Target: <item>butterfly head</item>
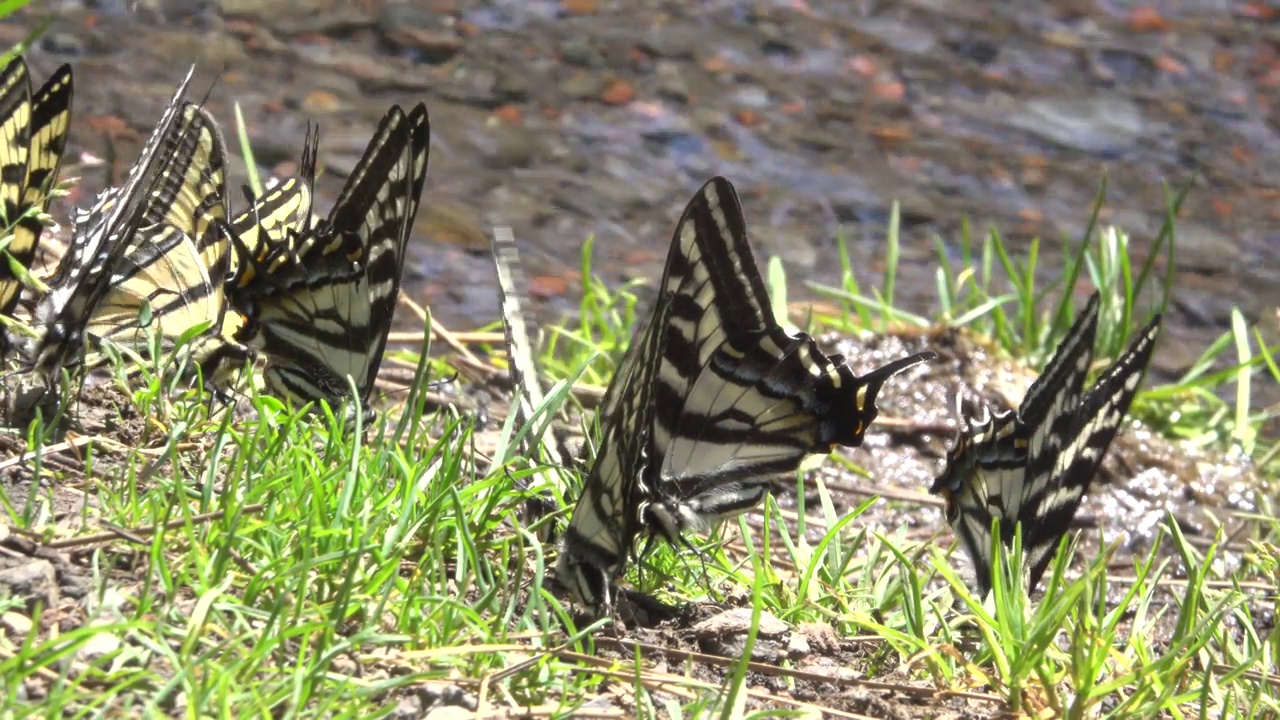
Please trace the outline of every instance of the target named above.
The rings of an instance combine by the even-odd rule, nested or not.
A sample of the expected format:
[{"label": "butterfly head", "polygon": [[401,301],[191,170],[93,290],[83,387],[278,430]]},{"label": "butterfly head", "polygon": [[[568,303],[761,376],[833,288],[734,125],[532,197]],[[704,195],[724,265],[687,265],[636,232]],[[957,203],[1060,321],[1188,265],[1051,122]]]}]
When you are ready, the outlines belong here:
[{"label": "butterfly head", "polygon": [[556,577],[573,601],[599,615],[611,608],[613,604],[612,591],[613,576],[618,568],[608,564],[595,552],[593,547],[574,533],[572,526],[567,532],[556,566]]}]

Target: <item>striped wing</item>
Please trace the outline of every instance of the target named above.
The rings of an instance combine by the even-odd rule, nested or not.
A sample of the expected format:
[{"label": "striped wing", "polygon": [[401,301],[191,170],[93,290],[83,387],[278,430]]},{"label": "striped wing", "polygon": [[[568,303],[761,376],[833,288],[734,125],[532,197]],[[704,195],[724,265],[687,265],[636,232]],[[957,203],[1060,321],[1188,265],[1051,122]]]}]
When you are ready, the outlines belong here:
[{"label": "striped wing", "polygon": [[664,325],[669,311],[668,294],[660,292],[649,320],[633,341],[615,373],[600,412],[609,411],[605,417],[598,417],[601,433],[597,451],[566,531],[557,565],[557,577],[577,601],[596,610],[611,607],[613,578],[622,572],[635,539],[642,529],[642,504],[647,502],[649,490],[641,484],[640,477],[653,459],[645,453],[646,442],[643,436],[651,426],[654,413],[654,381],[662,349],[660,328]]},{"label": "striped wing", "polygon": [[202,107],[185,102],[173,128],[174,138],[141,207],[140,229],[133,234],[120,258],[112,264],[110,287],[93,313],[87,330],[93,337],[141,348],[148,338],[139,323],[144,305],[150,308],[154,332],[160,335],[167,350],[180,339],[194,332],[202,337],[191,349],[207,375],[217,370],[208,363],[228,356],[239,360],[239,353],[218,338],[226,304],[223,290],[227,277],[230,243],[220,228],[227,219],[228,195],[225,177],[225,144],[216,123]]},{"label": "striped wing", "polygon": [[1138,334],[1126,351],[1100,378],[1070,415],[1070,423],[1055,423],[1063,428],[1043,449],[1029,457],[1027,476],[1029,489],[1019,518],[1023,526],[1024,545],[1030,572],[1029,587],[1034,588],[1045,571],[1061,539],[1066,533],[1142,382],[1157,339],[1161,317],[1158,313]]},{"label": "striped wing", "polygon": [[947,517],[974,564],[978,589],[984,595],[990,590],[992,574],[992,519],[999,518],[1002,545],[1012,546],[1016,526],[1021,523],[1030,589],[1038,583],[1090,486],[1142,380],[1158,333],[1159,314],[1143,329],[1126,352],[1087,393],[1081,393],[1092,357],[1092,346],[1097,321],[1098,297],[1096,293],[1076,320],[1043,373],[1029,391],[1017,414],[1011,412],[968,419],[947,459],[947,465],[930,490],[947,498]]},{"label": "striped wing", "polygon": [[985,406],[980,418],[965,417],[957,401],[957,414],[961,421],[954,444],[948,455],[945,470],[934,482],[931,493],[943,495],[946,500],[946,515],[956,535],[972,560],[980,592],[984,594],[991,588],[992,548],[992,520],[999,517],[1003,543],[1011,545],[1016,520],[1021,510],[1027,463],[1027,437],[1014,411],[992,415]]},{"label": "striped wing", "polygon": [[876,413],[875,397],[888,377],[934,357],[931,352],[904,358],[859,378],[837,356],[826,356],[808,334],[788,335],[774,320],[769,299],[748,244],[742,211],[731,183],[719,177],[705,184],[688,206],[676,230],[655,309],[638,345],[630,349],[606,395],[604,431],[598,454],[566,536],[560,574],[581,601],[592,605],[607,604],[609,585],[638,534],[656,535],[677,544],[685,532],[749,510],[762,499],[773,481],[793,475],[807,455],[829,452],[834,445],[858,446]]},{"label": "striped wing", "polygon": [[110,288],[112,268],[128,247],[134,233],[143,223],[144,198],[156,172],[157,163],[168,156],[177,140],[174,131],[179,119],[182,98],[194,72],[194,65],[180,84],[160,120],[128,174],[123,185],[103,192],[90,210],[77,212],[72,242],[49,282],[50,291],[37,307],[36,318],[42,332],[32,350],[32,368],[41,378],[50,379],[82,353],[84,334],[91,317]]},{"label": "striped wing", "polygon": [[10,223],[22,214],[21,206],[24,200],[31,140],[32,106],[30,75],[24,59],[20,55],[9,62],[0,73],[0,161],[3,172],[0,176],[0,198],[3,202],[6,223]]},{"label": "striped wing", "polygon": [[1069,432],[1075,406],[1079,404],[1093,359],[1093,346],[1095,342],[1100,301],[1099,294],[1095,292],[1080,313],[1041,374],[1030,387],[1018,409],[1018,420],[1029,432],[1027,452],[1031,462],[1029,470],[1033,476],[1045,474],[1049,468],[1036,467],[1037,458],[1047,457],[1046,446],[1060,441]]},{"label": "striped wing", "polygon": [[[492,240],[492,249],[498,276],[502,314],[508,353],[508,366],[516,404],[516,421],[519,427],[531,426],[538,408],[544,405],[545,398],[538,375],[533,348],[524,312],[525,296],[522,288],[527,287],[514,238],[509,228],[496,228]],[[545,455],[551,464],[565,468],[569,467],[569,455],[555,439],[544,444],[532,426],[521,443],[524,454],[531,459]],[[539,447],[543,447],[543,453],[538,452]]]},{"label": "striped wing", "polygon": [[[0,208],[4,213],[5,224],[12,229],[13,236],[6,249],[10,259],[0,257],[0,314],[11,316],[22,290],[22,281],[10,266],[9,259],[29,270],[34,259],[44,225],[37,214],[46,211],[50,190],[55,183],[68,135],[72,94],[72,72],[69,65],[62,65],[32,97],[28,70],[24,59],[19,55],[0,72]],[[7,334],[0,332],[0,357],[8,353],[11,344]]]},{"label": "striped wing", "polygon": [[425,179],[429,141],[429,126],[425,106],[420,104],[407,116],[396,106],[387,113],[327,219],[256,256],[240,239],[235,240],[242,262],[249,258],[232,282],[232,303],[247,319],[236,338],[268,357],[265,382],[271,392],[297,403],[324,400],[335,406],[350,394],[347,377],[354,378],[360,401],[367,403],[380,364],[397,299],[406,246]]},{"label": "striped wing", "polygon": [[[229,235],[236,239],[237,250],[231,253],[230,274],[243,282],[251,282],[252,267],[241,275],[240,260],[241,256],[253,256],[261,264],[266,255],[279,247],[292,248],[292,240],[314,224],[312,212],[313,190],[318,150],[318,133],[309,128],[304,144],[304,150],[297,177],[287,179],[269,190],[260,198],[251,198],[250,208],[230,222]],[[282,259],[290,256],[286,253],[278,253]]]}]

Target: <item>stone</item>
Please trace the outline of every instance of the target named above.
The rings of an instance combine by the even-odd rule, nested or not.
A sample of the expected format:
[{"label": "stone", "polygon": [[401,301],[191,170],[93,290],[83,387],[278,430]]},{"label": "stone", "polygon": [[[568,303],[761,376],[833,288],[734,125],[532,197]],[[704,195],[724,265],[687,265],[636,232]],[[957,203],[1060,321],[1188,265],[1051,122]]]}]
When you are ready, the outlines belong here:
[{"label": "stone", "polygon": [[57,585],[55,568],[48,560],[36,559],[25,562],[20,565],[0,570],[0,596],[20,597],[25,600],[28,612],[35,612],[38,606],[48,609],[55,607],[59,598],[59,590]]},{"label": "stone", "polygon": [[2,626],[11,640],[16,642],[23,638],[29,634],[34,625],[33,621],[28,617],[20,613],[9,611],[0,615],[0,626]]}]

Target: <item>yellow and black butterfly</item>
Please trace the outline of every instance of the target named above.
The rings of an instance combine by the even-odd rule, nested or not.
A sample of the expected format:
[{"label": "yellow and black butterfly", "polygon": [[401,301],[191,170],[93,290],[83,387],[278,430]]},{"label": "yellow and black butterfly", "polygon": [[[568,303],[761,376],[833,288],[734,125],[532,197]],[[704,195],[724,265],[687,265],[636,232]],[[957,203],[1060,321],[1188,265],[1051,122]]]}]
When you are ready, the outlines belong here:
[{"label": "yellow and black butterfly", "polygon": [[1000,519],[1000,542],[1007,548],[1013,545],[1016,526],[1020,525],[1029,586],[1033,590],[1052,559],[1125,416],[1146,372],[1159,330],[1159,313],[1140,331],[1128,349],[1086,393],[1084,387],[1092,362],[1099,310],[1099,295],[1093,294],[1041,375],[1031,386],[1018,409],[992,415],[986,407],[979,418],[966,417],[959,406],[956,412],[962,421],[942,474],[935,481],[930,491],[946,498],[946,514],[959,541],[973,561],[978,592],[984,596],[992,587],[992,520]]},{"label": "yellow and black butterfly", "polygon": [[[28,68],[22,56],[12,59],[0,73],[0,212],[4,212],[3,225],[13,233],[5,249],[9,257],[0,257],[0,315],[11,318],[21,294],[23,282],[14,265],[20,266],[21,273],[28,270],[35,256],[43,227],[39,214],[45,211],[65,149],[70,121],[73,82],[70,65],[62,65],[33,96]],[[0,358],[11,350],[11,341],[6,331],[0,327]]]},{"label": "yellow and black butterfly", "polygon": [[[277,233],[258,231],[251,239],[259,244],[255,249],[232,227],[226,229],[237,249],[239,267],[228,289],[231,305],[246,320],[234,338],[267,358],[264,380],[268,391],[297,404],[323,400],[335,407],[350,396],[353,381],[357,399],[367,408],[395,309],[407,244],[425,180],[430,136],[426,107],[420,104],[407,115],[397,105],[388,111],[328,216],[298,230],[297,224],[310,216],[310,210],[293,213],[294,223],[280,238]],[[303,177],[311,176],[315,153],[303,163]]]},{"label": "yellow and black butterfly", "polygon": [[556,574],[575,600],[597,611],[611,605],[614,580],[624,569],[638,535],[684,544],[684,534],[750,510],[761,501],[775,481],[792,478],[806,456],[830,452],[834,445],[859,446],[877,413],[876,394],[897,373],[936,357],[931,351],[904,357],[859,377],[839,355],[826,355],[808,333],[789,334],[778,323],[749,245],[742,210],[732,184],[714,177],[692,198],[676,228],[652,313],[631,344],[613,377],[598,415],[602,432],[598,449],[565,535]]},{"label": "yellow and black butterfly", "polygon": [[[225,239],[208,229],[225,223],[225,185],[222,179],[221,141],[210,139],[212,121],[182,99],[195,67],[182,81],[122,186],[105,190],[88,211],[77,211],[72,241],[49,283],[50,290],[36,308],[36,321],[40,334],[30,351],[30,365],[36,376],[49,382],[62,368],[78,364],[84,353],[84,338],[89,334],[107,338],[120,337],[136,329],[144,300],[151,306],[153,318],[191,310],[204,317],[217,293],[217,276],[227,273],[226,264],[215,259],[226,252]],[[161,333],[173,336],[169,328],[182,324],[175,318]],[[129,318],[129,307],[139,308]],[[170,288],[157,286],[172,281]]]},{"label": "yellow and black butterfly", "polygon": [[221,228],[227,217],[228,198],[225,177],[225,144],[216,123],[203,107],[187,102],[182,104],[169,138],[161,140],[166,152],[142,205],[138,227],[119,256],[109,267],[110,286],[91,313],[86,330],[92,338],[145,351],[150,332],[158,335],[166,355],[181,339],[186,341],[182,358],[172,358],[185,368],[185,374],[201,371],[207,381],[223,384],[226,374],[244,361],[248,352],[223,337],[226,300],[224,290],[230,271],[230,243]]}]

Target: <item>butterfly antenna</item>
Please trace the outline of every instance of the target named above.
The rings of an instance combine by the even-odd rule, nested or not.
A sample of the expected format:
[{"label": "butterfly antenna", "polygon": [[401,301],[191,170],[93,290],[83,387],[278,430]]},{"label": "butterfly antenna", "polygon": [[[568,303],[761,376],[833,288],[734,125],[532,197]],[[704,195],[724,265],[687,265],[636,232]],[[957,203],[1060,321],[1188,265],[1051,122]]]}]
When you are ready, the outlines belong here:
[{"label": "butterfly antenna", "polygon": [[216,72],[211,82],[197,105],[202,108],[206,105],[213,91],[217,86],[225,69]]},{"label": "butterfly antenna", "polygon": [[318,158],[319,124],[308,120],[303,152],[299,168],[299,179],[306,184],[307,192],[307,200],[308,204],[304,211],[303,219],[305,227],[310,227],[314,206],[315,195],[314,190],[317,173]]}]

